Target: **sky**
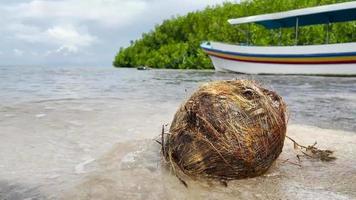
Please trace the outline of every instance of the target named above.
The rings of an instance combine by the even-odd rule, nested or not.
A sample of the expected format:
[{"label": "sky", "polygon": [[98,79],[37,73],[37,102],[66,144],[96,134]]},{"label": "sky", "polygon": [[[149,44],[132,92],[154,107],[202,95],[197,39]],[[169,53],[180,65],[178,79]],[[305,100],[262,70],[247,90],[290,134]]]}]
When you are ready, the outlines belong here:
[{"label": "sky", "polygon": [[[209,5],[220,4],[228,0],[0,0],[0,65],[38,65],[59,66],[61,65],[72,66],[78,65],[83,66],[111,66],[114,57],[120,47],[124,47],[129,45],[130,40],[138,39],[143,33],[152,30],[155,25],[160,23],[165,19],[169,18],[176,15],[183,15],[191,11],[200,10]],[[234,2],[237,0],[230,0],[228,1]]]}]

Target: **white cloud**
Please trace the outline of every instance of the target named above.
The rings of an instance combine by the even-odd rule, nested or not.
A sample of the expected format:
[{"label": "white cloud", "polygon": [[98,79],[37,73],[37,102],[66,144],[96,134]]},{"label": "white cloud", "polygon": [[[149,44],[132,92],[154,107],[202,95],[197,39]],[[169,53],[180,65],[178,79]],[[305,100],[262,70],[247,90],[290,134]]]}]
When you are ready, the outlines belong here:
[{"label": "white cloud", "polygon": [[77,21],[93,21],[104,25],[113,26],[119,26],[127,24],[132,19],[143,13],[149,2],[142,0],[60,0],[56,1],[42,0],[34,0],[27,3],[16,4],[12,6],[7,6],[5,10],[17,13],[16,18],[44,19],[49,20],[47,19],[64,20],[69,19]]},{"label": "white cloud", "polygon": [[15,48],[16,49],[13,49],[14,54],[17,56],[21,56],[25,53],[23,51]]},{"label": "white cloud", "polygon": [[12,13],[17,13],[12,17],[23,19],[23,18],[39,20],[44,20],[65,21],[70,20],[73,22],[94,22],[111,27],[120,27],[142,19],[150,18],[153,16],[161,15],[169,12],[170,15],[181,14],[193,10],[201,9],[207,6],[225,2],[226,0],[162,0],[55,0],[33,0],[29,2],[3,7],[5,10]]},{"label": "white cloud", "polygon": [[81,32],[77,31],[73,26],[56,26],[49,29],[44,34],[48,37],[49,41],[52,41],[72,51],[77,51],[78,47],[83,47],[90,46],[96,39],[95,37],[90,35],[89,33]]},{"label": "white cloud", "polygon": [[32,54],[30,55],[35,56],[39,56],[39,53],[35,51],[34,51],[30,53]]},{"label": "white cloud", "polygon": [[70,53],[74,53],[78,52],[78,48],[77,48],[74,46],[63,45],[59,47],[56,51],[58,53],[63,53],[65,54]]},{"label": "white cloud", "polygon": [[[92,61],[110,64],[113,58],[113,56],[120,46],[126,46],[130,40],[137,39],[143,32],[147,32],[153,28],[155,24],[159,23],[166,19],[178,14],[183,15],[190,11],[202,9],[208,5],[212,5],[226,1],[224,0],[110,0],[30,0],[12,1],[0,1],[0,51],[7,52],[10,48],[10,54],[4,53],[2,57],[7,56],[10,58],[11,51],[18,56],[22,55],[26,52],[34,56],[27,56],[34,60],[53,62],[62,61],[77,63],[84,60],[89,60],[87,54],[97,55],[91,59]],[[21,62],[28,63],[23,55]],[[0,64],[6,60],[13,60],[11,59],[1,59]],[[66,56],[64,59],[60,56]]]},{"label": "white cloud", "polygon": [[57,25],[47,29],[48,30],[41,31],[37,29],[33,29],[31,30],[27,29],[28,32],[24,31],[19,32],[14,36],[18,39],[31,43],[38,43],[54,45],[58,48],[55,52],[61,52],[65,50],[68,53],[76,53],[82,48],[90,46],[98,39],[96,37],[91,35],[87,32],[83,30],[77,30],[74,26],[70,25],[66,25],[62,26]]}]

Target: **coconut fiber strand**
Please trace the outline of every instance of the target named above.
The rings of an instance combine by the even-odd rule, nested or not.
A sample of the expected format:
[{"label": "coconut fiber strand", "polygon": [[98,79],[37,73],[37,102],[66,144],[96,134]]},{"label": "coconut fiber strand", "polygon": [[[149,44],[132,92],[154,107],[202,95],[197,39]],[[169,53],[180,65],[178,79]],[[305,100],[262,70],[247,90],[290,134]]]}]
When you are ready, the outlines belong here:
[{"label": "coconut fiber strand", "polygon": [[205,84],[200,87],[179,109],[176,113],[168,134],[162,135],[162,151],[165,159],[178,177],[181,175],[188,176],[192,178],[208,178],[222,180],[227,180],[254,177],[265,173],[282,151],[286,132],[286,125],[287,121],[286,112],[286,105],[280,96],[274,92],[266,89],[254,81],[248,80],[238,80],[234,81],[218,81]]}]

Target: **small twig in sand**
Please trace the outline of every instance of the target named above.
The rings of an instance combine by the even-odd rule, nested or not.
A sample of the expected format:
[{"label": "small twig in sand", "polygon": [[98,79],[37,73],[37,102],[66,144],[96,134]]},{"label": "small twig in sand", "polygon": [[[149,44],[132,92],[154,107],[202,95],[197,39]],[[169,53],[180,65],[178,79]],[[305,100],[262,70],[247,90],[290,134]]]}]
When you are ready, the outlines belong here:
[{"label": "small twig in sand", "polygon": [[164,136],[165,128],[164,127],[166,126],[162,125],[161,140],[161,147],[163,155],[165,155],[165,150],[164,143],[165,145],[164,140]]},{"label": "small twig in sand", "polygon": [[[301,145],[298,143],[293,139],[288,136],[285,136],[294,143],[294,149],[299,150],[300,150],[302,154],[310,158],[328,162],[328,161],[332,161],[336,159],[336,157],[332,156],[333,152],[334,151],[326,150],[322,150],[315,147],[317,144],[317,142],[316,142],[312,145],[306,147],[306,146]],[[300,162],[300,158],[298,154],[297,157]]]},{"label": "small twig in sand", "polygon": [[288,159],[285,160],[281,163],[286,163],[287,162],[294,165],[301,167],[302,167],[302,165],[298,163],[293,162]]}]

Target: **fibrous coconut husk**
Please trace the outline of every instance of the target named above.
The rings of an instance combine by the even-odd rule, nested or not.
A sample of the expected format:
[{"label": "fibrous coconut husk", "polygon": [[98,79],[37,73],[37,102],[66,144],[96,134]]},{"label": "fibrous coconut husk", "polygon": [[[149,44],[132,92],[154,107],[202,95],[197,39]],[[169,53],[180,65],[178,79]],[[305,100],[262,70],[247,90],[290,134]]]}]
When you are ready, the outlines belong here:
[{"label": "fibrous coconut husk", "polygon": [[266,89],[254,81],[248,80],[238,80],[234,81],[218,81],[205,84],[200,87],[177,111],[168,133],[162,136],[162,151],[165,159],[178,177],[184,175],[194,178],[209,178],[221,180],[230,180],[257,176],[266,172],[282,151],[283,146],[286,133],[287,118],[286,113],[286,105],[281,97],[276,93]]}]

